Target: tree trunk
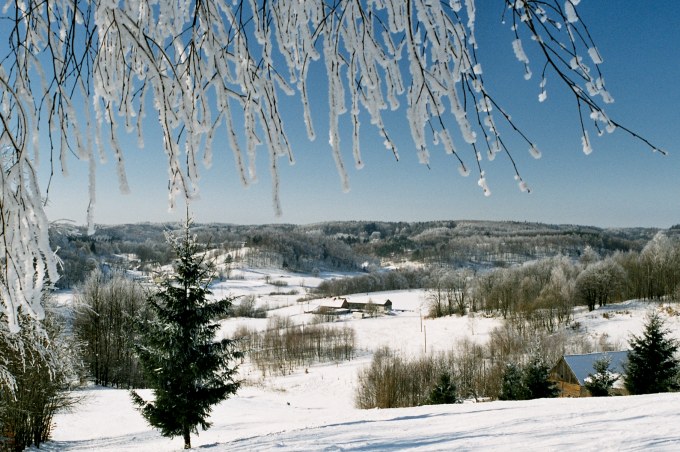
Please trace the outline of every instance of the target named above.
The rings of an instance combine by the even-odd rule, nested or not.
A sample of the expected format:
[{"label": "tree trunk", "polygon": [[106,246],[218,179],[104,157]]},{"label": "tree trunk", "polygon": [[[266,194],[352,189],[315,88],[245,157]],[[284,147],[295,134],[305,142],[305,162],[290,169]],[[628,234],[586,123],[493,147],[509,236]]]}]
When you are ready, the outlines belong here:
[{"label": "tree trunk", "polygon": [[183,433],[184,443],[184,449],[191,449],[190,430],[187,428],[185,428]]}]

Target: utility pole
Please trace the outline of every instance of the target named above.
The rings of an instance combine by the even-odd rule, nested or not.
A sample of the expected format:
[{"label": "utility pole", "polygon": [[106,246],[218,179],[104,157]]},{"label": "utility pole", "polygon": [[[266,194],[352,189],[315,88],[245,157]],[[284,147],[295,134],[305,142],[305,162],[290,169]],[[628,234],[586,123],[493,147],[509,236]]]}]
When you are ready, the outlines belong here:
[{"label": "utility pole", "polygon": [[427,341],[426,326],[423,326],[424,338],[424,349],[426,355],[427,353]]}]

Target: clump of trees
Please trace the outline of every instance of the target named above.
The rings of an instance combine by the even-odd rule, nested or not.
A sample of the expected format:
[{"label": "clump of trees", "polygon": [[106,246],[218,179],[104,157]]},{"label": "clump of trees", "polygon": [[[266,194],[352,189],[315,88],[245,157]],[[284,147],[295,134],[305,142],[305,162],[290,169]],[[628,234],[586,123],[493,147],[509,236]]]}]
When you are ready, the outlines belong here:
[{"label": "clump of trees", "polygon": [[549,379],[549,368],[544,359],[535,354],[526,365],[522,366],[515,363],[508,363],[504,372],[500,392],[498,396],[500,400],[528,400],[540,398],[550,398],[558,396],[558,390],[554,384]]},{"label": "clump of trees", "polygon": [[248,295],[241,297],[238,304],[233,304],[229,312],[229,316],[236,317],[259,318],[267,318],[267,310],[262,306],[257,307],[257,298],[253,295]]},{"label": "clump of trees", "polygon": [[259,371],[264,375],[269,374],[287,375],[299,368],[311,365],[316,362],[352,360],[355,352],[355,330],[349,326],[338,327],[323,325],[293,325],[278,318],[271,318],[266,330],[262,332],[248,332],[240,335],[241,346]]},{"label": "clump of trees", "polygon": [[88,370],[90,378],[97,384],[122,388],[135,388],[144,387],[145,383],[144,376],[134,349],[134,345],[140,335],[136,327],[138,320],[144,321],[152,315],[146,307],[146,299],[151,294],[138,283],[126,277],[123,273],[115,272],[106,274],[97,269],[93,271],[80,288],[75,299],[78,307],[74,322],[74,334],[82,344],[82,358]]},{"label": "clump of trees", "polygon": [[314,293],[321,297],[334,297],[358,293],[367,293],[380,291],[401,290],[420,288],[427,286],[430,275],[429,271],[422,269],[411,269],[405,268],[384,272],[375,272],[351,277],[334,279],[322,281],[315,290]]},{"label": "clump of trees", "polygon": [[378,408],[391,408],[417,406],[427,404],[432,392],[436,386],[438,377],[452,367],[451,356],[439,355],[432,357],[425,356],[413,359],[404,358],[398,353],[384,346],[374,353],[372,361],[369,367],[360,372],[355,400],[356,406],[363,409]]},{"label": "clump of trees", "polygon": [[[644,299],[648,300],[671,299],[680,291],[680,240],[659,233],[640,251],[618,252],[603,258],[589,248],[585,249],[579,262],[561,255],[514,267],[496,269],[474,277],[469,291],[468,306],[471,311],[480,310],[492,315],[499,315],[517,325],[523,324],[553,332],[571,323],[573,307],[581,305],[591,310],[616,302],[628,299]],[[431,298],[437,302],[432,304],[431,314],[448,315],[446,299],[446,291],[439,290]]]},{"label": "clump of trees", "polygon": [[416,406],[428,403],[433,390],[439,385],[439,379],[444,372],[449,373],[451,385],[455,386],[457,399],[492,399],[523,400],[533,398],[555,397],[557,393],[553,384],[548,380],[549,370],[548,363],[556,362],[564,353],[586,353],[598,349],[611,350],[617,346],[606,343],[592,343],[582,338],[574,338],[561,332],[548,334],[545,330],[530,325],[506,322],[490,332],[488,343],[478,344],[468,339],[461,340],[447,353],[434,354],[410,359],[388,348],[383,348],[376,352],[370,365],[360,372],[355,400],[359,408]]},{"label": "clump of trees", "polygon": [[450,315],[465,315],[469,309],[476,310],[476,307],[470,298],[472,282],[474,276],[471,270],[464,269],[462,270],[438,270],[432,271],[427,281],[427,292],[428,314],[431,317],[440,317]]}]

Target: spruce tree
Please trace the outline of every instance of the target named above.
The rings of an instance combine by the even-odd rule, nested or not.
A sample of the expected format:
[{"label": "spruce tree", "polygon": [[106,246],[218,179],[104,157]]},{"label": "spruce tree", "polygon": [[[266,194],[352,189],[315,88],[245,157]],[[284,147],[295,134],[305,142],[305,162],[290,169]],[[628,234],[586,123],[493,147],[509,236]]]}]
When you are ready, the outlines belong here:
[{"label": "spruce tree", "polygon": [[610,369],[611,363],[611,358],[605,357],[595,361],[593,367],[594,373],[590,373],[585,383],[585,387],[593,397],[602,397],[609,396],[614,384],[620,377],[612,373]]},{"label": "spruce tree", "polygon": [[445,371],[440,374],[439,381],[431,391],[428,398],[427,403],[432,405],[439,404],[451,404],[459,402],[457,395],[457,388],[455,382],[452,381],[450,373]]},{"label": "spruce tree", "polygon": [[229,339],[215,340],[215,334],[219,326],[214,320],[227,314],[231,305],[231,299],[211,301],[208,286],[212,279],[213,271],[198,252],[199,247],[190,233],[190,221],[186,222],[183,238],[167,237],[178,257],[173,275],[162,282],[158,292],[149,298],[149,306],[155,313],[154,319],[140,325],[141,335],[137,350],[149,387],[153,389],[154,401],[146,401],[133,390],[132,395],[133,401],[150,424],[161,431],[162,435],[170,437],[183,436],[185,448],[191,448],[190,433],[198,433],[197,426],[205,430],[211,425],[208,420],[212,407],[236,392],[240,383],[235,379],[237,366],[231,362],[243,355],[235,347],[235,342]]},{"label": "spruce tree", "polygon": [[625,387],[632,394],[645,394],[667,392],[678,388],[678,377],[680,370],[680,363],[675,355],[678,349],[678,343],[672,338],[668,338],[669,330],[664,327],[664,322],[657,313],[652,313],[647,318],[642,336],[632,336],[629,342],[631,349],[628,354],[628,363],[626,367]]},{"label": "spruce tree", "polygon": [[537,356],[533,357],[524,370],[524,382],[528,395],[527,399],[549,398],[556,397],[559,391],[553,382],[549,380],[549,368],[541,358]]},{"label": "spruce tree", "polygon": [[514,363],[510,363],[506,365],[503,375],[499,397],[500,400],[525,400],[529,398],[527,389],[525,384],[521,367]]}]

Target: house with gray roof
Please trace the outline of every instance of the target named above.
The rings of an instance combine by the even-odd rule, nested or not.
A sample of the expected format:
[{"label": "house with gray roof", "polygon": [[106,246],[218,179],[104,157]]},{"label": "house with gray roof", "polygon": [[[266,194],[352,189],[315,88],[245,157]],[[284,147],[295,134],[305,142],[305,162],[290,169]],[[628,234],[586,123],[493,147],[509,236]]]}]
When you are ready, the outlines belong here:
[{"label": "house with gray roof", "polygon": [[584,386],[589,375],[595,373],[594,366],[595,362],[606,357],[610,360],[610,364],[609,368],[612,374],[621,376],[613,388],[614,392],[622,395],[625,391],[622,384],[625,373],[625,366],[628,360],[628,351],[617,351],[613,352],[607,352],[573,355],[563,355],[551,370],[549,377],[551,381],[555,382],[557,387],[560,391],[560,397],[581,397],[590,396],[589,392]]}]

